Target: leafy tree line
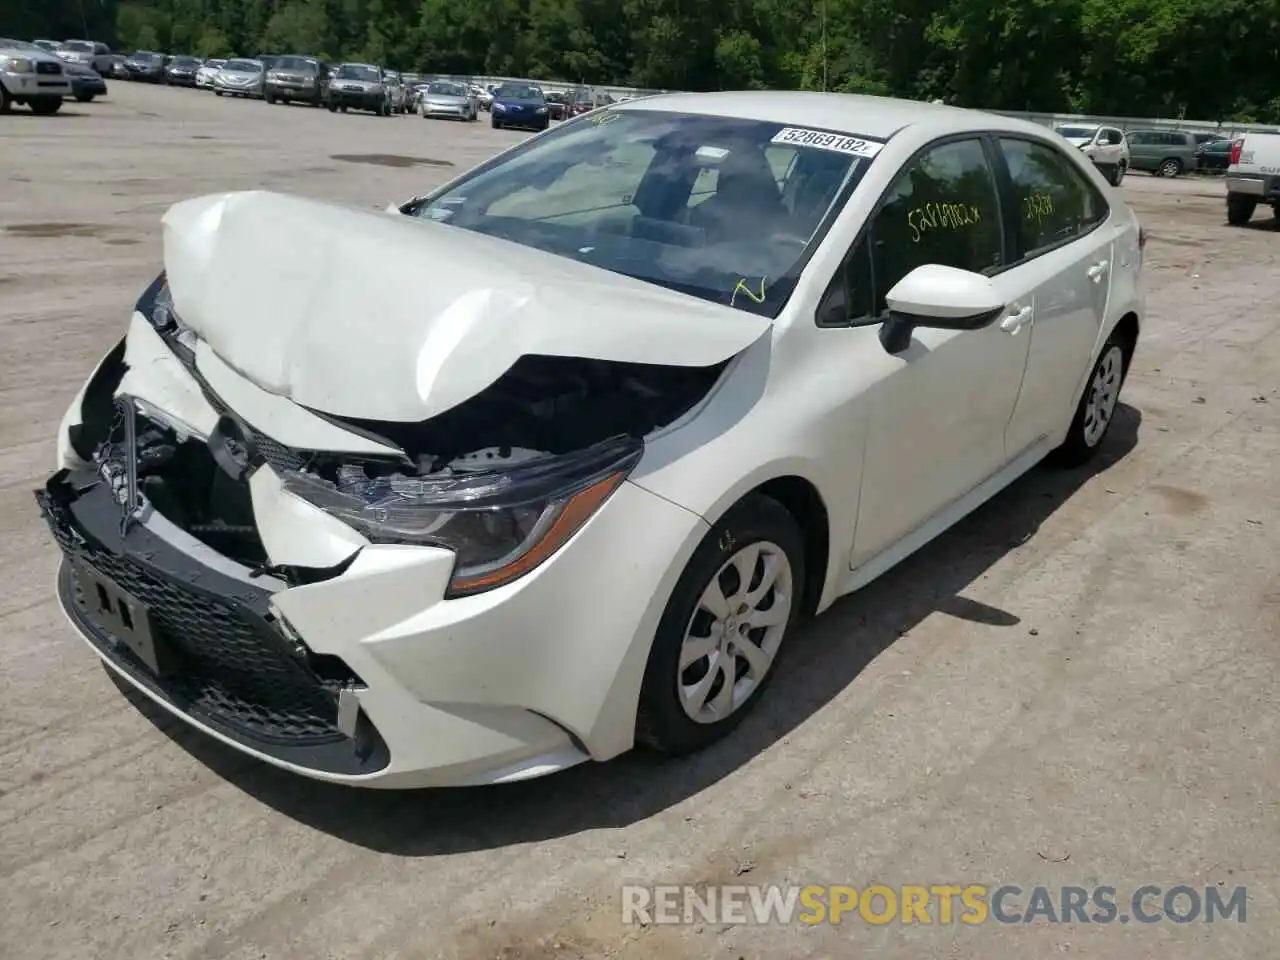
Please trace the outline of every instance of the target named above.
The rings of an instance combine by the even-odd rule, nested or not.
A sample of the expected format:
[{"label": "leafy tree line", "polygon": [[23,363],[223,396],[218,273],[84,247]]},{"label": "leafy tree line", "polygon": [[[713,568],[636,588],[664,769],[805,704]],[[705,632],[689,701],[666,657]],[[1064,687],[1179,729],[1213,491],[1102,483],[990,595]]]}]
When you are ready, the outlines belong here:
[{"label": "leafy tree line", "polygon": [[1280,0],[529,0],[0,0],[0,33],[60,38],[88,34],[126,48],[152,48],[207,56],[288,51],[365,60],[430,72],[509,75],[675,89],[806,88],[889,94],[991,108],[1280,123]]}]

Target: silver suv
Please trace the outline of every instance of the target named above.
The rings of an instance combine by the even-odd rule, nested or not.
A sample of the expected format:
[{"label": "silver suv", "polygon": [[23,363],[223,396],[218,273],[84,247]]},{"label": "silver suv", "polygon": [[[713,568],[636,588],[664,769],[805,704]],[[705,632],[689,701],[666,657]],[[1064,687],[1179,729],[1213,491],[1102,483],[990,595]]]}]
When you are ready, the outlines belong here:
[{"label": "silver suv", "polygon": [[0,113],[8,113],[14,103],[27,105],[35,113],[45,115],[57,114],[64,97],[73,95],[70,78],[65,73],[62,61],[35,44],[13,39],[0,38]]}]

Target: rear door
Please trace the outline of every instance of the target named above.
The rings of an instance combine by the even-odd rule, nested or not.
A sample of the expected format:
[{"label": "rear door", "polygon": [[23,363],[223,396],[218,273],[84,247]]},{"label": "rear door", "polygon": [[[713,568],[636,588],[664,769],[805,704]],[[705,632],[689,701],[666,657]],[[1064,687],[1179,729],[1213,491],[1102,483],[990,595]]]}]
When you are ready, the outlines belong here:
[{"label": "rear door", "polygon": [[1090,368],[1094,348],[1104,324],[1114,264],[1115,240],[1130,226],[1126,217],[1112,217],[1105,197],[1068,156],[1054,146],[1038,139],[1003,137],[998,142],[1015,199],[1017,260],[1008,272],[1019,276],[1032,291],[1029,353],[1022,387],[1006,433],[1006,443],[1013,456],[1047,439],[1055,439],[1069,424],[1074,412],[1078,390]]},{"label": "rear door", "polygon": [[1128,136],[1131,154],[1131,167],[1136,170],[1150,170],[1156,158],[1155,154],[1158,148],[1153,142],[1156,135],[1148,131],[1135,131]]}]

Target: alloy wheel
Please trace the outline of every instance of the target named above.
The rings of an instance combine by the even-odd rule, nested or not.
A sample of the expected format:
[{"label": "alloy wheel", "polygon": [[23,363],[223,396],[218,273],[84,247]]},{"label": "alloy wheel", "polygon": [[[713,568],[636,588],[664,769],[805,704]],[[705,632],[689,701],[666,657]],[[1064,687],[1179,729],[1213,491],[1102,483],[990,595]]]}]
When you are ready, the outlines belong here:
[{"label": "alloy wheel", "polygon": [[708,724],[724,720],[747,702],[771,669],[789,622],[794,598],[794,575],[786,551],[771,541],[758,541],[738,549],[723,564],[704,589],[686,629],[677,667],[677,693],[686,715],[697,723]]},{"label": "alloy wheel", "polygon": [[1088,388],[1088,396],[1082,425],[1084,442],[1090,447],[1096,446],[1104,434],[1113,417],[1119,396],[1124,362],[1122,350],[1117,344],[1108,348],[1099,362]]}]

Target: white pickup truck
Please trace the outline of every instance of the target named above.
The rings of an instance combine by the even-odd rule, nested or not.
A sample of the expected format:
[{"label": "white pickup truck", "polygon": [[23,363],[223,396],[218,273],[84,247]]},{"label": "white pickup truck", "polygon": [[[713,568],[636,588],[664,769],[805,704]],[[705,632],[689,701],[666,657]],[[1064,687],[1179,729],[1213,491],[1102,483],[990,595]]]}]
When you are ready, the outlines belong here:
[{"label": "white pickup truck", "polygon": [[0,114],[8,113],[14,103],[27,105],[34,113],[46,115],[57,113],[64,97],[71,96],[73,92],[69,77],[65,74],[62,61],[35,45],[24,41],[0,38]]},{"label": "white pickup truck", "polygon": [[1232,225],[1242,225],[1248,223],[1259,203],[1270,205],[1276,217],[1280,220],[1280,134],[1247,133],[1233,142],[1226,178],[1228,222]]}]

